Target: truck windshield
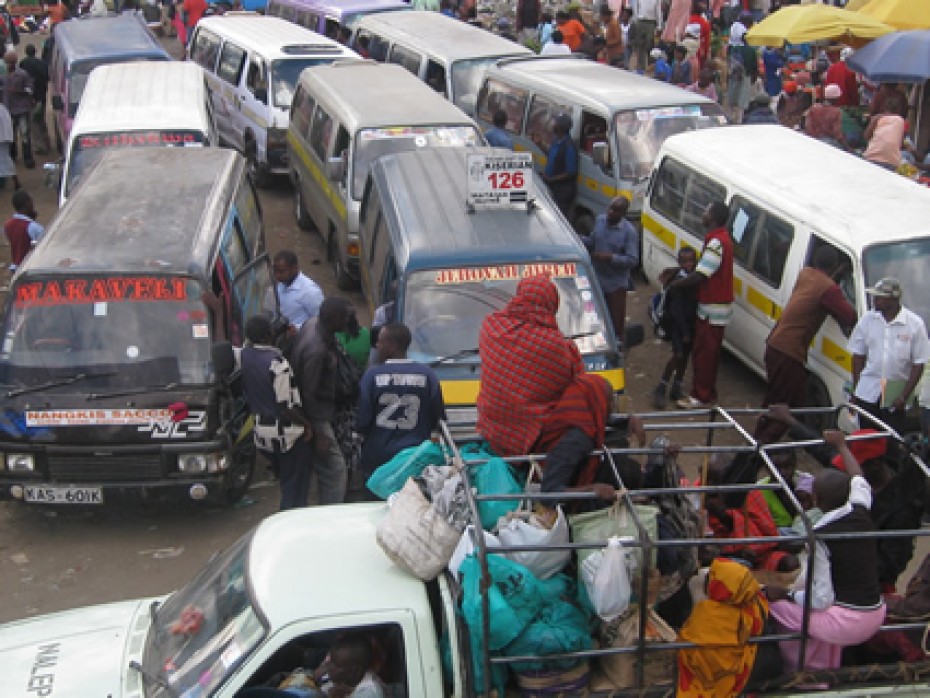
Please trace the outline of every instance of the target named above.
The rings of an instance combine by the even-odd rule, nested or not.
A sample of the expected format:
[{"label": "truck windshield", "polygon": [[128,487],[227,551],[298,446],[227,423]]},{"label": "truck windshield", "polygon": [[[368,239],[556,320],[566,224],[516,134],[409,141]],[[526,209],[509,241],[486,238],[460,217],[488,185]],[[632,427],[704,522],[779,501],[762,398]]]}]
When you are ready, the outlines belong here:
[{"label": "truck windshield", "polygon": [[921,317],[926,325],[930,328],[930,280],[927,275],[928,264],[930,264],[930,237],[874,245],[866,249],[863,256],[865,281],[866,287],[870,287],[884,277],[892,277],[900,280],[903,290],[903,304]]},{"label": "truck windshield", "polygon": [[[559,290],[560,302],[557,317],[560,329],[567,336],[573,336],[582,354],[608,350],[607,333],[601,300],[592,288],[588,270],[573,262],[516,264],[487,267],[464,267],[412,273],[407,281],[401,321],[411,329],[412,341],[408,354],[414,360],[427,362],[478,346],[478,336],[481,323],[487,314],[504,308],[515,293],[520,278],[548,272]],[[478,361],[472,356],[461,361]]]},{"label": "truck windshield", "polygon": [[188,584],[171,595],[153,614],[153,622],[147,637],[143,665],[147,672],[164,680],[171,690],[155,689],[153,696],[210,696],[259,644],[266,634],[266,630],[251,601],[247,574],[248,554],[251,535],[246,535],[225,552],[215,558]]},{"label": "truck windshield", "polygon": [[470,126],[399,126],[397,127],[363,129],[358,133],[353,166],[353,198],[361,200],[366,179],[372,163],[378,158],[386,154],[409,151],[422,148],[476,146],[479,142],[479,137],[475,128]]},{"label": "truck windshield", "polygon": [[83,134],[75,138],[71,150],[66,178],[65,195],[70,195],[83,173],[99,160],[106,151],[121,148],[158,147],[202,147],[206,141],[204,133],[191,130],[173,130],[167,131],[151,130],[149,131],[125,131]]},{"label": "truck windshield", "polygon": [[81,390],[91,387],[135,387],[149,385],[210,383],[213,378],[210,356],[210,315],[202,300],[200,283],[190,278],[150,276],[88,277],[76,276],[65,279],[22,279],[14,287],[0,345],[0,382],[17,387],[28,387],[56,380],[64,376],[83,373],[96,378],[79,384]]},{"label": "truck windshield", "polygon": [[620,178],[626,180],[639,180],[647,178],[651,172],[654,160],[665,139],[677,133],[722,125],[727,122],[718,104],[694,104],[640,109],[617,112],[615,122]]}]

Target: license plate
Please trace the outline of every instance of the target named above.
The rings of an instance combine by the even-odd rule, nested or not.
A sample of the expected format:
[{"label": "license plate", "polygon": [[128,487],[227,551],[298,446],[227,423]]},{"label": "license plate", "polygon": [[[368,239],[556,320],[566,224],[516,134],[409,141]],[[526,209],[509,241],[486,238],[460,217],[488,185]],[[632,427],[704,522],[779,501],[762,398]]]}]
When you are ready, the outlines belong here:
[{"label": "license plate", "polygon": [[40,486],[25,486],[25,501],[35,503],[64,504],[103,504],[103,496],[102,489],[98,487]]}]

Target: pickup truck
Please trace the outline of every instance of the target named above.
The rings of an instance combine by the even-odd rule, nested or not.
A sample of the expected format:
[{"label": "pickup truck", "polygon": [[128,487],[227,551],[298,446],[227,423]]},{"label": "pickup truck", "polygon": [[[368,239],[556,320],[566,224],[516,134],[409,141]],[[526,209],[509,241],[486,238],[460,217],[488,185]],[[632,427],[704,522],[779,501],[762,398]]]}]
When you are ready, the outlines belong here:
[{"label": "pickup truck", "polygon": [[[373,660],[386,696],[425,698],[473,696],[474,689],[468,629],[457,609],[459,585],[448,572],[426,583],[395,566],[378,546],[375,532],[388,507],[382,502],[298,509],[271,516],[225,551],[216,555],[192,581],[170,595],[85,608],[0,625],[0,696],[7,698],[260,698],[270,696],[317,696],[311,691],[268,689],[276,677],[293,676],[300,667],[310,672],[322,662],[335,639],[347,632],[364,634],[379,651]],[[832,697],[930,696],[929,664],[874,666],[833,672],[830,691],[798,689],[799,679],[788,677],[752,695],[779,696],[815,695]],[[584,695],[674,695],[674,675],[666,683],[622,691],[585,690]],[[583,654],[591,657],[605,650],[590,650]]]}]

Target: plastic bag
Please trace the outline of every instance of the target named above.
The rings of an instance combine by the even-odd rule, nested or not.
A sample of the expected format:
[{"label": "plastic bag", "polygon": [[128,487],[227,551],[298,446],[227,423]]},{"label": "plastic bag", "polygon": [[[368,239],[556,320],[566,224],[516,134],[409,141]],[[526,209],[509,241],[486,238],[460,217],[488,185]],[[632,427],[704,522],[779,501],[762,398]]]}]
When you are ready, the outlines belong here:
[{"label": "plastic bag", "polygon": [[460,532],[448,524],[432,504],[426,500],[419,487],[413,479],[409,479],[394,499],[388,512],[377,527],[376,538],[379,545],[394,563],[425,581],[434,579],[448,563],[460,537]]},{"label": "plastic bag", "polygon": [[[565,601],[558,600],[545,606],[534,621],[512,642],[504,649],[503,654],[508,656],[531,655],[546,655],[587,650],[593,648],[593,642],[585,615],[575,606]],[[582,660],[575,658],[553,660],[533,660],[511,664],[514,671],[563,670],[577,666]]]},{"label": "plastic bag", "polygon": [[[508,494],[519,494],[523,492],[523,488],[517,481],[509,465],[502,458],[492,457],[485,463],[477,467],[474,473],[474,479],[475,487],[479,495]],[[487,530],[494,528],[500,518],[517,509],[520,504],[520,500],[491,500],[478,502],[478,508],[481,524]]]},{"label": "plastic bag", "polygon": [[609,538],[607,547],[588,557],[582,565],[582,576],[589,599],[596,614],[606,622],[611,622],[622,614],[629,606],[632,593],[628,566],[627,553],[618,537]]},{"label": "plastic bag", "polygon": [[[469,524],[464,531],[461,538],[450,559],[448,566],[449,571],[454,575],[458,575],[463,562],[469,555],[473,555],[476,549],[475,542],[475,527]],[[482,530],[486,548],[496,548],[500,547],[500,543],[497,537],[493,534]]]},{"label": "plastic bag", "polygon": [[[572,540],[577,543],[605,543],[611,537],[629,537],[639,540],[638,530],[626,502],[618,502],[606,509],[570,516],[569,521]],[[644,504],[634,504],[635,514],[652,540],[658,540],[658,532],[657,518],[659,510],[657,506]],[[637,547],[630,552],[636,569],[642,569],[642,551]],[[577,554],[579,566],[583,564],[587,557],[594,553],[596,549],[578,549]],[[655,567],[656,552],[653,548],[650,557],[650,567]]]},{"label": "plastic bag", "polygon": [[[556,522],[548,529],[536,515],[528,512],[519,512],[510,515],[498,523],[497,535],[501,546],[545,545],[568,544],[570,537],[568,523],[561,507],[557,507]],[[546,579],[560,572],[568,563],[571,557],[571,549],[553,550],[504,553],[506,557],[527,567],[538,579]]]},{"label": "plastic bag", "polygon": [[392,494],[401,490],[409,478],[419,476],[428,465],[441,465],[445,464],[444,454],[440,446],[432,441],[424,441],[421,445],[402,450],[386,463],[375,470],[366,483],[367,488],[379,497],[385,500]]}]

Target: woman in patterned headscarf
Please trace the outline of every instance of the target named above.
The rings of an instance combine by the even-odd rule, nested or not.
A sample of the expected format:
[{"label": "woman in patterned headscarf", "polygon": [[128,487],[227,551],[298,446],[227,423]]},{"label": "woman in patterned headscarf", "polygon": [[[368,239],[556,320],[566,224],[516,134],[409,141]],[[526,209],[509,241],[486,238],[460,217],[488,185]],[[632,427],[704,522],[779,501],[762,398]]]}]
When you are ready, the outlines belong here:
[{"label": "woman in patterned headscarf", "polygon": [[697,604],[680,632],[680,640],[696,643],[697,648],[679,650],[679,662],[677,698],[727,698],[739,696],[748,681],[755,661],[758,645],[748,643],[749,638],[762,635],[769,610],[768,603],[750,570],[741,564],[723,559],[715,559],[711,565],[707,579],[707,598]]}]

